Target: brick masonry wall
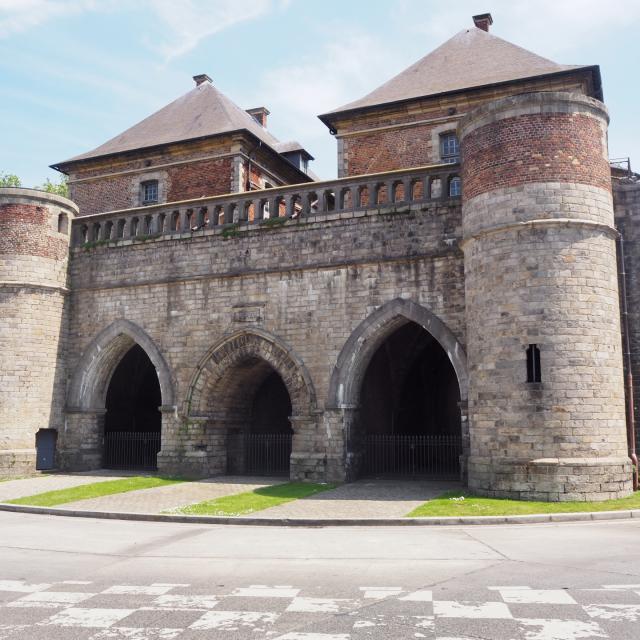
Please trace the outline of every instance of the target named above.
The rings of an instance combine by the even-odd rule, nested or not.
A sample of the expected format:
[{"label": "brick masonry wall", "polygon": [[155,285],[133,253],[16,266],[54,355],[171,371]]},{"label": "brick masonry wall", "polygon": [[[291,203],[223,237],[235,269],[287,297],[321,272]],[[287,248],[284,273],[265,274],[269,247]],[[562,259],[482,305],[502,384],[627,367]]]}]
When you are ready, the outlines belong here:
[{"label": "brick masonry wall", "polygon": [[469,199],[487,191],[528,183],[553,182],[590,184],[604,190],[610,190],[611,174],[607,159],[603,152],[603,142],[604,134],[602,122],[587,114],[576,113],[571,115],[554,113],[516,115],[505,121],[488,124],[473,131],[464,138],[465,165],[469,169],[463,173],[465,196]]},{"label": "brick masonry wall", "polygon": [[[461,122],[463,193],[463,216],[470,394],[471,452],[469,462],[469,485],[487,495],[551,500],[600,499],[624,496],[631,491],[630,465],[627,457],[615,242],[610,186],[598,186],[605,161],[604,132],[606,112],[597,102],[574,94],[537,94],[510,98],[480,108]],[[552,126],[559,126],[558,141],[570,127],[575,135],[568,148],[549,149],[552,158],[563,160],[562,180],[545,181],[546,171],[535,159],[529,164],[528,148],[535,148],[541,139],[556,139]],[[526,347],[535,343],[540,349],[542,383],[527,383]],[[524,148],[522,169],[502,164],[502,149],[511,158],[513,143]],[[574,162],[576,145],[590,148],[596,160]],[[494,151],[496,172],[489,177],[484,160],[489,149]],[[527,117],[525,130],[536,140],[529,144],[514,124]],[[529,180],[531,173],[542,177],[537,183]]]},{"label": "brick masonry wall", "polygon": [[[633,399],[636,435],[636,452],[640,454],[640,375],[640,182],[632,182],[620,180],[613,180],[613,197],[616,227],[621,234],[624,242],[624,249],[628,318],[631,360],[631,368],[633,379]],[[620,254],[618,257],[620,267]]]},{"label": "brick masonry wall", "polygon": [[[71,372],[98,332],[123,317],[141,327],[152,339],[166,361],[175,382],[178,418],[170,410],[163,415],[163,428],[171,446],[180,447],[183,471],[217,463],[215,449],[221,435],[206,422],[184,420],[190,382],[207,351],[225,336],[244,330],[261,330],[277,337],[307,369],[320,414],[299,418],[302,442],[293,443],[301,478],[344,478],[343,422],[325,408],[329,380],[340,351],[355,328],[377,308],[398,297],[410,299],[434,312],[454,333],[461,343],[465,342],[462,257],[454,239],[461,233],[459,206],[428,205],[392,215],[374,215],[313,223],[290,223],[280,228],[244,231],[226,239],[218,232],[200,237],[162,240],[74,251],[71,268],[73,309],[70,350]],[[205,454],[194,447],[201,442],[209,442],[209,461],[201,461]],[[327,472],[321,471],[325,455],[332,461]],[[170,461],[171,450],[162,453]]]},{"label": "brick masonry wall", "polygon": [[176,166],[168,169],[168,178],[167,201],[169,202],[222,194],[230,192],[233,175],[233,161],[231,157],[214,160],[205,160]]},{"label": "brick masonry wall", "polygon": [[224,194],[245,189],[245,180],[240,179],[238,165],[245,162],[242,155],[251,155],[263,167],[262,171],[273,185],[288,184],[304,181],[299,173],[285,160],[273,151],[265,148],[257,149],[254,140],[242,134],[231,134],[203,140],[168,145],[158,149],[148,149],[125,153],[112,157],[82,161],[64,168],[70,175],[70,198],[79,205],[80,216],[140,206],[141,202],[141,182],[148,180],[159,180],[159,202],[166,202]]},{"label": "brick masonry wall", "polygon": [[[0,475],[17,475],[35,470],[35,435],[39,429],[62,429],[64,421],[66,331],[68,322],[67,291],[67,270],[70,221],[75,213],[75,207],[66,199],[27,189],[0,189],[0,329]],[[67,233],[58,233],[58,217],[61,213],[69,218]]]},{"label": "brick masonry wall", "polygon": [[338,168],[339,177],[378,172],[440,162],[439,134],[455,129],[460,118],[479,105],[516,93],[539,91],[578,91],[586,95],[590,92],[589,81],[582,71],[555,78],[534,79],[501,87],[487,88],[425,99],[417,99],[394,105],[384,105],[364,111],[337,115],[334,120],[339,145]]}]

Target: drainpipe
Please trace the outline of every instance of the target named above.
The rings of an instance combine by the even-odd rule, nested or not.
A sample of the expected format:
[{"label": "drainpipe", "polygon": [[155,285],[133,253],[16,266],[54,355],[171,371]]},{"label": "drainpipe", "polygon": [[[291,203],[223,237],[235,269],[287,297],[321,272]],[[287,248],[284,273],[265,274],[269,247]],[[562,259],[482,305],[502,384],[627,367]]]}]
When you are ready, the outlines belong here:
[{"label": "drainpipe", "polygon": [[634,466],[633,479],[633,488],[636,492],[639,486],[638,477],[638,459],[636,452],[634,409],[633,380],[631,365],[631,354],[629,330],[628,311],[626,284],[626,273],[624,255],[624,240],[621,233],[618,237],[618,245],[620,260],[620,271],[622,306],[622,315],[624,342],[624,356],[626,371],[626,377],[625,381],[626,391],[625,395],[626,399],[626,415],[628,450],[629,456]]}]

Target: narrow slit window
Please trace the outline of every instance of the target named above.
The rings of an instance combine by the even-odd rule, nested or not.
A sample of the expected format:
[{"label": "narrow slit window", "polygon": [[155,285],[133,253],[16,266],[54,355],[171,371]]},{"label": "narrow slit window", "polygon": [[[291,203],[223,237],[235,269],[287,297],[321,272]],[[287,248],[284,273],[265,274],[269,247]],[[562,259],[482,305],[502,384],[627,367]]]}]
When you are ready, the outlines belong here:
[{"label": "narrow slit window", "polygon": [[540,350],[537,344],[530,344],[527,348],[526,352],[527,362],[527,382],[532,383],[541,382],[540,355]]}]

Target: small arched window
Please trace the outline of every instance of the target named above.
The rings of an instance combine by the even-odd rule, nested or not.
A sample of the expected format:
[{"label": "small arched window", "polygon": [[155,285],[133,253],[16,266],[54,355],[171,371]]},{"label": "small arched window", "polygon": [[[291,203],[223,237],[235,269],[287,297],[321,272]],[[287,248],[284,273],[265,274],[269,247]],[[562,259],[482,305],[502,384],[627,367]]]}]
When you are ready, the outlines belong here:
[{"label": "small arched window", "polygon": [[66,213],[60,213],[58,216],[57,228],[58,232],[63,234],[68,235],[69,229],[69,222],[68,217]]}]

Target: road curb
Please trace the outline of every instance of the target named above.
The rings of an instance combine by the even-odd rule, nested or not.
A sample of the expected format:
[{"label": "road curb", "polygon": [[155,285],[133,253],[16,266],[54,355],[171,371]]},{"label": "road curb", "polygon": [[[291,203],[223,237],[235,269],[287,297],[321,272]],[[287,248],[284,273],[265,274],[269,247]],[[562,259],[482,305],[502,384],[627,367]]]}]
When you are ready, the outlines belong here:
[{"label": "road curb", "polygon": [[298,527],[414,526],[488,525],[572,522],[599,521],[640,518],[640,510],[565,513],[530,515],[455,517],[395,518],[313,519],[267,518],[244,517],[196,516],[174,514],[158,514],[119,512],[104,512],[28,506],[0,503],[0,511],[45,515],[118,520],[202,524]]}]

